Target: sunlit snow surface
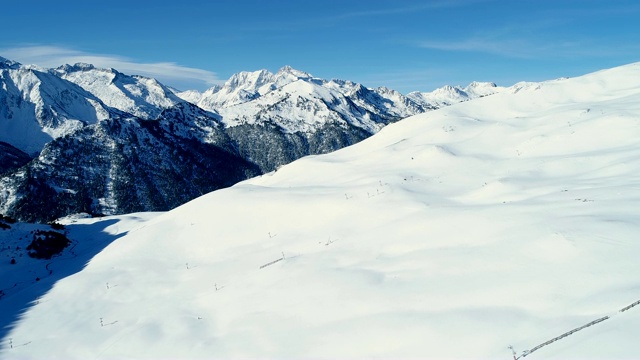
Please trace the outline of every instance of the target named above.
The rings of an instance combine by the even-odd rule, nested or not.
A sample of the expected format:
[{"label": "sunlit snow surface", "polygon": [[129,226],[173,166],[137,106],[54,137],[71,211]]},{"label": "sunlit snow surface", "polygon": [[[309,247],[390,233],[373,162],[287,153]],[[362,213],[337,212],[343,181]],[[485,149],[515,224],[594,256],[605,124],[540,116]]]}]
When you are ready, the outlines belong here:
[{"label": "sunlit snow surface", "polygon": [[[367,140],[331,154],[301,159],[274,172],[201,197],[172,211],[143,218],[114,217],[104,220],[111,230],[121,218],[120,236],[90,260],[84,269],[55,283],[15,324],[2,340],[1,358],[115,359],[128,358],[426,359],[513,359],[510,344],[518,355],[562,334],[606,315],[611,318],[532,352],[526,359],[636,358],[640,333],[640,306],[621,313],[617,311],[640,299],[640,215],[640,63],[575,78],[515,86],[500,93],[409,118],[389,126]],[[0,299],[0,307],[22,298],[22,292]],[[69,232],[96,220],[79,219],[68,226]]]}]

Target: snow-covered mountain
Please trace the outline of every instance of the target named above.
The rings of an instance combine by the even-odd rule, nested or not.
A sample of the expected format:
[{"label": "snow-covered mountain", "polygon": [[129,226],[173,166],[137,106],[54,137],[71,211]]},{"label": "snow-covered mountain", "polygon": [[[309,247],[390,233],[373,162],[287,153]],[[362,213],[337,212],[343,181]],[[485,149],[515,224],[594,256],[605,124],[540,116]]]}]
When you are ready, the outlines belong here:
[{"label": "snow-covered mountain", "polygon": [[10,60],[0,56],[0,68],[5,69],[11,69],[16,70],[20,68],[21,66],[21,64],[17,62]]},{"label": "snow-covered mountain", "polygon": [[128,213],[138,211],[168,210],[210,191],[232,185],[237,182],[261,173],[256,165],[242,158],[219,122],[209,113],[186,102],[164,111],[157,121],[149,121],[134,117],[109,119],[83,128],[68,136],[54,140],[46,146],[39,156],[27,165],[0,178],[0,212],[25,221],[50,221],[66,215],[83,212],[95,215]]},{"label": "snow-covered mountain", "polygon": [[51,221],[62,216],[82,212],[96,215],[168,210],[206,193],[277,168],[305,155],[331,152],[367,138],[371,133],[350,124],[327,124],[310,132],[287,133],[273,124],[244,124],[226,128],[218,115],[204,110],[186,102],[165,110],[154,122],[134,117],[113,118],[85,127],[68,136],[54,140],[45,147],[38,157],[23,167],[0,176],[0,212],[24,221]]},{"label": "snow-covered mountain", "polygon": [[179,93],[184,99],[193,102],[203,109],[216,111],[221,114],[223,122],[229,127],[245,124],[268,124],[273,125],[289,133],[313,131],[328,124],[353,125],[374,134],[386,124],[434,108],[423,102],[419,104],[397,92],[386,88],[370,89],[359,84],[348,81],[334,80],[329,81],[314,77],[310,74],[285,66],[274,74],[266,70],[251,72],[243,72],[233,75],[222,87],[216,86],[200,94],[192,92]]},{"label": "snow-covered mountain", "polygon": [[[47,142],[104,119],[130,114],[143,119],[156,119],[164,110],[186,101],[193,103],[204,109],[221,115],[223,123],[228,127],[246,124],[258,124],[279,129],[288,133],[316,131],[326,128],[330,124],[346,127],[356,127],[371,135],[390,122],[442,106],[495,92],[500,89],[487,83],[474,83],[466,88],[443,88],[430,93],[411,93],[408,97],[387,88],[371,89],[349,81],[335,80],[327,81],[287,66],[273,74],[265,70],[235,74],[221,87],[214,87],[201,94],[195,91],[176,93],[152,78],[125,75],[114,69],[100,69],[88,64],[63,65],[55,69],[44,69],[34,66],[26,66],[0,57],[0,140],[35,156]],[[437,93],[449,93],[459,91],[464,95],[433,95]]]},{"label": "snow-covered mountain", "polygon": [[[181,93],[187,98],[198,99],[198,107],[178,97],[172,90],[149,78],[125,75],[113,69],[99,69],[87,64],[67,65],[48,70],[25,66],[5,60],[4,72],[14,77],[38,76],[41,82],[31,81],[40,92],[23,87],[1,93],[9,102],[24,104],[23,98],[44,92],[44,100],[28,102],[53,106],[52,113],[63,115],[55,132],[35,143],[30,134],[46,131],[48,125],[32,114],[23,112],[15,117],[32,125],[25,138],[32,154],[41,152],[30,164],[0,177],[0,211],[21,220],[46,221],[77,212],[112,215],[131,212],[168,210],[202,194],[264,172],[268,172],[303,156],[330,152],[365,139],[389,123],[434,108],[416,103],[399,93],[386,88],[372,89],[347,81],[320,79],[286,66],[275,74],[266,71],[237,73],[222,87],[214,88],[199,97],[196,93]],[[81,120],[68,121],[67,109],[53,107],[68,104],[76,115],[78,106],[65,101],[64,94],[78,92],[78,98],[104,110],[99,117],[88,115],[73,117]],[[5,119],[1,126],[15,131],[6,134],[6,142],[17,147],[15,133],[24,129]],[[11,113],[17,106],[7,106]]]},{"label": "snow-covered mountain", "polygon": [[328,80],[317,78],[308,73],[285,66],[274,74],[266,70],[251,72],[241,72],[232,76],[223,86],[216,86],[202,93],[191,91],[177,93],[180,97],[195,104],[204,109],[216,111],[221,114],[223,122],[228,126],[235,126],[241,124],[272,123],[288,132],[307,131],[327,123],[349,123],[365,129],[373,134],[389,122],[445,106],[500,92],[505,89],[493,83],[481,82],[474,82],[463,88],[459,86],[448,86],[429,92],[413,92],[405,96],[398,92],[384,87],[376,88],[369,88],[354,82],[334,79]]},{"label": "snow-covered mountain", "polygon": [[406,95],[408,98],[420,104],[428,104],[437,108],[438,108],[469,100],[494,94],[505,90],[505,87],[498,87],[495,83],[487,82],[473,82],[465,87],[448,85],[437,89],[431,92],[412,92]]},{"label": "snow-covered mountain", "polygon": [[23,66],[18,63],[0,57],[0,141],[8,143],[24,152],[31,154],[37,154],[51,140],[70,133],[85,126],[110,117],[114,113],[96,97],[76,85],[50,73],[44,69],[31,66]]},{"label": "snow-covered mountain", "polygon": [[[20,162],[7,163],[0,178],[0,212],[24,221],[50,221],[62,216],[79,212],[109,215],[143,211],[165,211],[200,195],[258,174],[268,172],[306,155],[327,153],[356,143],[370,136],[392,122],[439,107],[422,98],[416,100],[384,87],[372,89],[350,81],[321,79],[287,65],[274,74],[266,70],[236,73],[222,86],[212,88],[202,94],[193,91],[180,93],[146,77],[125,75],[114,69],[100,69],[88,64],[64,65],[52,70],[26,66],[4,59],[1,66],[3,86],[0,90],[0,102],[7,104],[0,109],[0,140],[36,158],[26,165]],[[465,100],[490,92],[484,88],[497,88],[477,83],[468,87]]]},{"label": "snow-covered mountain", "polygon": [[78,63],[74,65],[64,65],[50,71],[54,74],[78,85],[98,98],[108,106],[144,119],[155,119],[164,110],[184,101],[168,88],[154,79],[137,75],[131,76],[121,73],[114,69],[101,69],[89,64]]},{"label": "snow-covered mountain", "polygon": [[[2,258],[18,258],[18,264],[0,267],[1,325],[9,325],[1,341],[0,356],[6,358],[353,358],[526,359],[590,359],[635,358],[640,326],[638,280],[640,223],[637,219],[640,165],[640,62],[571,79],[516,85],[497,94],[418,115],[388,126],[367,140],[327,155],[305,157],[268,174],[208,194],[168,212],[89,219],[62,219],[73,245],[56,258],[38,264],[18,257],[25,245],[16,237],[2,237]],[[4,231],[21,231],[18,225]]]}]

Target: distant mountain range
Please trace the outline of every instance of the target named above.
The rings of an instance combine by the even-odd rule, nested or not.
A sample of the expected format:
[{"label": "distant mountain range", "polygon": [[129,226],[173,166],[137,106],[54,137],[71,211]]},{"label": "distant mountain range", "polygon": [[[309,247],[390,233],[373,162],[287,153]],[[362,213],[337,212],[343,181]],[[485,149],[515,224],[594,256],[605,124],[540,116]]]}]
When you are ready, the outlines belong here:
[{"label": "distant mountain range", "polygon": [[202,93],[195,91],[178,92],[151,78],[125,75],[113,69],[100,69],[88,64],[65,65],[54,69],[26,66],[0,57],[0,212],[23,221],[49,221],[72,213],[119,214],[140,211],[168,210],[205,193],[269,171],[306,155],[326,153],[358,142],[372,135],[388,124],[412,115],[503,90],[492,83],[473,83],[465,88],[448,86],[429,93],[414,92],[406,96],[386,88],[371,89],[350,81],[321,79],[287,66],[274,74],[265,70],[235,74],[222,86],[216,86]]}]

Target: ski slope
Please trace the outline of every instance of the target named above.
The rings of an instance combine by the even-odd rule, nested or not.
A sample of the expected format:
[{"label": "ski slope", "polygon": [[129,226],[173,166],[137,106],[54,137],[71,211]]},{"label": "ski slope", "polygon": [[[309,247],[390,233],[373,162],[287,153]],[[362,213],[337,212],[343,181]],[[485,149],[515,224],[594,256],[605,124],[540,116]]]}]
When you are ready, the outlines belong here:
[{"label": "ski slope", "polygon": [[[306,157],[265,175],[201,197],[171,211],[137,218],[117,217],[105,219],[105,231],[119,234],[74,274],[56,281],[40,281],[38,303],[29,306],[3,338],[0,357],[9,359],[222,358],[331,359],[513,359],[561,335],[605,316],[609,318],[533,351],[525,359],[635,359],[640,333],[640,306],[619,311],[640,299],[640,252],[638,205],[640,198],[640,62],[571,79],[518,84],[499,93],[405,119],[362,142],[327,155]],[[90,222],[99,235],[100,222],[94,219],[66,220],[70,236]],[[0,300],[0,306],[27,303],[28,293],[19,291]]]}]

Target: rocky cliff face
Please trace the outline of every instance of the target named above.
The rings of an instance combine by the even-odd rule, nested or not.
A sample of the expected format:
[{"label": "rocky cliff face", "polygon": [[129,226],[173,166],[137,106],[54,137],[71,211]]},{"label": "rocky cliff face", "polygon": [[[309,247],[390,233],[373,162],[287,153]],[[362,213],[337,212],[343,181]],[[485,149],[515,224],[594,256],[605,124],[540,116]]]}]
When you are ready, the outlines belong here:
[{"label": "rocky cliff face", "polygon": [[168,210],[203,194],[259,174],[260,170],[257,166],[241,157],[220,125],[207,118],[197,119],[209,122],[200,126],[178,109],[174,110],[158,121],[148,121],[133,117],[108,119],[76,131],[73,135],[60,138],[48,144],[38,157],[25,166],[0,179],[2,212],[13,217],[28,221],[46,221],[74,213],[85,212],[95,215],[128,213],[132,212]]},{"label": "rocky cliff face", "polygon": [[28,163],[31,159],[29,155],[22,151],[9,144],[4,142],[0,142],[0,174],[3,174],[9,171],[19,168],[24,165]]}]

